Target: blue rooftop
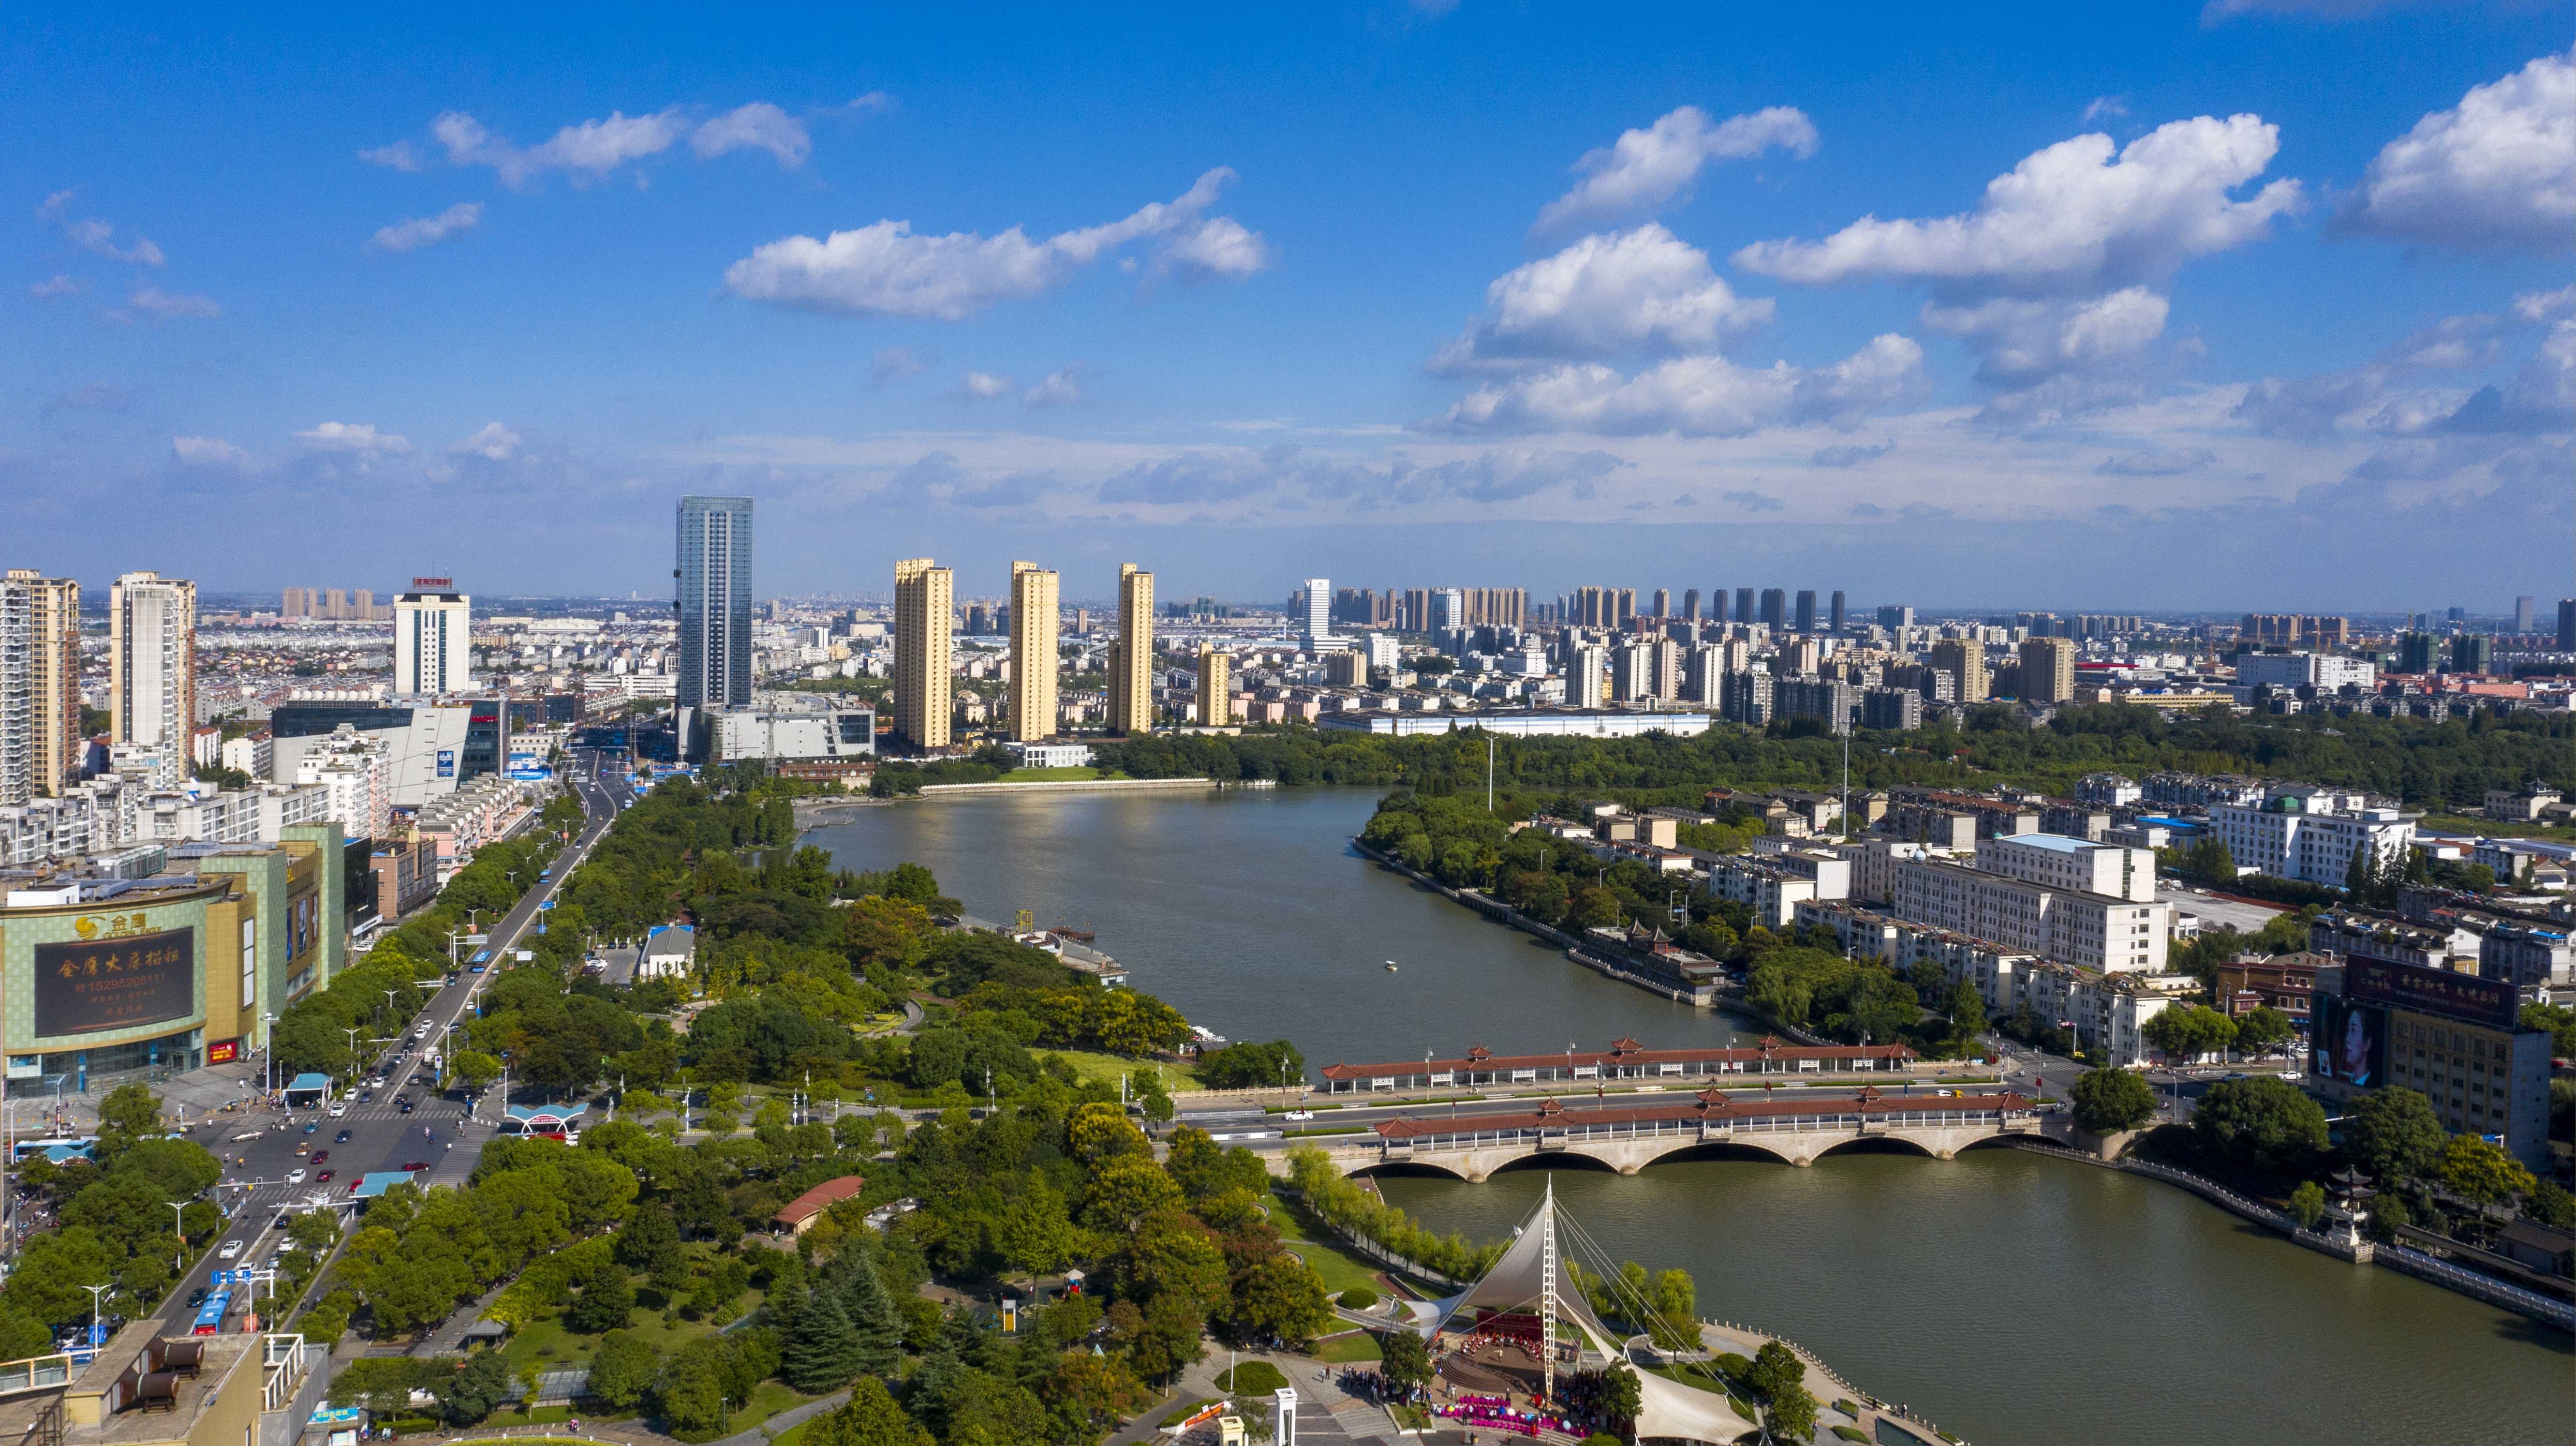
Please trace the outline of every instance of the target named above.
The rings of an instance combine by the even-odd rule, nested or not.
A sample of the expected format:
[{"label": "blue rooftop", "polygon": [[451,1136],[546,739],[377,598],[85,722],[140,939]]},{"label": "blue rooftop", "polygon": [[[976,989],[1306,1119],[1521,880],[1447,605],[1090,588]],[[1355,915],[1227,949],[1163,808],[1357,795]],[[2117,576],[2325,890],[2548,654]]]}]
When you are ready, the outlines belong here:
[{"label": "blue rooftop", "polygon": [[410,1172],[396,1170],[368,1172],[362,1176],[357,1188],[350,1193],[356,1198],[365,1199],[378,1197],[394,1186],[416,1183],[414,1175]]},{"label": "blue rooftop", "polygon": [[287,1089],[294,1091],[327,1090],[331,1084],[328,1075],[316,1072],[307,1072],[296,1075],[287,1085]]},{"label": "blue rooftop", "polygon": [[2030,846],[2068,854],[2105,847],[2091,841],[2067,836],[2034,833],[2003,836],[1997,841]]}]

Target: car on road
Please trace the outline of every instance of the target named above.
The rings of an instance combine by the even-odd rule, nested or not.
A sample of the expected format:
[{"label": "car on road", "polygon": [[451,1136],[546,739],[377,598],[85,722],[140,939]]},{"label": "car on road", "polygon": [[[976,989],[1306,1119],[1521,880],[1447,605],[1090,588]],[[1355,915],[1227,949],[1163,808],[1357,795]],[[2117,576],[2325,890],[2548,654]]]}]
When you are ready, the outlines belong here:
[{"label": "car on road", "polygon": [[320,1184],[329,1183],[334,1177],[335,1172],[325,1168],[314,1177],[315,1183]]},{"label": "car on road", "polygon": [[427,1161],[409,1161],[400,1167],[404,1172],[417,1172],[429,1169],[431,1164]]},{"label": "car on road", "polygon": [[201,1286],[193,1289],[187,1298],[185,1303],[188,1308],[193,1309],[202,1305],[208,1296],[210,1292],[208,1287]]},{"label": "car on road", "polygon": [[348,1182],[347,1189],[349,1193],[354,1194],[360,1189],[364,1182],[363,1176]]},{"label": "car on road", "polygon": [[251,1130],[235,1134],[231,1138],[232,1142],[244,1142],[262,1138],[265,1132],[260,1130]]},{"label": "car on road", "polygon": [[320,1120],[315,1120],[306,1125],[303,1133],[308,1134],[312,1134],[318,1132],[320,1125]]},{"label": "car on road", "polygon": [[358,1096],[358,1102],[362,1104],[372,1102],[375,1089],[371,1088],[361,1090]]},{"label": "car on road", "polygon": [[406,1096],[398,1098],[398,1113],[407,1115],[414,1110],[414,1102]]},{"label": "car on road", "polygon": [[303,1183],[307,1175],[307,1171],[300,1166],[287,1172],[286,1180],[290,1185]]},{"label": "car on road", "polygon": [[1311,1110],[1293,1110],[1285,1113],[1284,1119],[1291,1121],[1310,1121],[1315,1117]]},{"label": "car on road", "polygon": [[351,1131],[347,1129],[341,1129],[335,1136],[334,1144],[347,1143],[351,1137]]},{"label": "car on road", "polygon": [[272,1223],[272,1228],[281,1232],[286,1231],[291,1227],[294,1217],[292,1212],[282,1211]]},{"label": "car on road", "polygon": [[347,1114],[349,1107],[347,1102],[343,1101],[335,1103],[330,1107],[329,1114],[331,1118],[342,1118]]},{"label": "car on road", "polygon": [[319,1165],[325,1162],[329,1157],[330,1151],[327,1149],[314,1151],[311,1155],[308,1164]]},{"label": "car on road", "polygon": [[238,1258],[245,1247],[245,1242],[237,1238],[226,1241],[218,1253],[218,1258],[228,1262]]}]

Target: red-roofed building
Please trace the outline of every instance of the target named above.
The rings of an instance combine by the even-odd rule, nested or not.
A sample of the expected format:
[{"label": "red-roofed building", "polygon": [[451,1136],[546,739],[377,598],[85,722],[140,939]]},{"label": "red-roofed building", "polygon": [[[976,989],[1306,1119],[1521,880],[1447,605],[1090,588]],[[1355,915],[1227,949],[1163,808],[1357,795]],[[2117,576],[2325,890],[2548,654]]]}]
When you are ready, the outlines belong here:
[{"label": "red-roofed building", "polygon": [[853,1175],[826,1181],[808,1190],[780,1209],[773,1218],[780,1228],[792,1235],[801,1235],[831,1206],[860,1194],[866,1183],[864,1177]]}]

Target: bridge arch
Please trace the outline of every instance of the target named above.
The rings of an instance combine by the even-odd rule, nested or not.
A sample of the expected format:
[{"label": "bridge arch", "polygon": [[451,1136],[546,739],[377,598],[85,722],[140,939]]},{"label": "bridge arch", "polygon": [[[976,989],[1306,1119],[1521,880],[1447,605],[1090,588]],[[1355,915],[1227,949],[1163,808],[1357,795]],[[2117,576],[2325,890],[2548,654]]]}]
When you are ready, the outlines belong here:
[{"label": "bridge arch", "polygon": [[1646,1162],[1649,1166],[1671,1162],[1739,1160],[1783,1164],[1799,1163],[1793,1156],[1777,1148],[1747,1138],[1727,1141],[1689,1142],[1658,1155]]},{"label": "bridge arch", "polygon": [[1618,1165],[1580,1147],[1570,1147],[1558,1150],[1535,1151],[1515,1158],[1495,1167],[1494,1174],[1532,1169],[1569,1169],[1623,1173]]},{"label": "bridge arch", "polygon": [[1361,1165],[1345,1172],[1349,1177],[1372,1176],[1408,1176],[1445,1178],[1472,1183],[1479,1178],[1445,1164],[1426,1159],[1398,1159]]},{"label": "bridge arch", "polygon": [[1848,1138],[1837,1141],[1818,1151],[1814,1157],[1818,1159],[1837,1154],[1882,1154],[1901,1155],[1919,1158],[1944,1158],[1939,1152],[1910,1137],[1891,1134],[1887,1135]]}]

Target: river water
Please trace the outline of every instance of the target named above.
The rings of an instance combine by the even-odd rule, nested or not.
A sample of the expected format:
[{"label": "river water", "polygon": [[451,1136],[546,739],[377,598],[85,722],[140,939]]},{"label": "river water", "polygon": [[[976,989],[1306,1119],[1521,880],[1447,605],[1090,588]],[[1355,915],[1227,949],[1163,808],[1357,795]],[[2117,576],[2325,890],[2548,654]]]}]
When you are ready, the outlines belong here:
[{"label": "river water", "polygon": [[[2285,1243],[2169,1185],[2019,1151],[1992,1147],[1944,1163],[1903,1155],[1842,1154],[1805,1169],[1749,1160],[1675,1161],[1627,1178],[1592,1169],[1555,1172],[1560,1197],[1611,1256],[1693,1273],[1701,1313],[1784,1334],[1816,1350],[1848,1379],[1982,1446],[2040,1443],[2394,1446],[2432,1441],[2557,1446],[2576,1440],[2576,1354],[2565,1335],[2387,1270],[2357,1269]],[[808,835],[849,868],[920,862],[981,918],[1029,908],[1041,921],[1092,929],[1144,988],[1231,1039],[1293,1038],[1313,1064],[1398,1060],[1483,1043],[1502,1053],[1599,1046],[1624,1033],[1654,1045],[1740,1036],[1735,1025],[1612,982],[1357,857],[1344,844],[1370,814],[1376,790],[976,797],[858,810]],[[1526,1215],[1543,1183],[1539,1171],[1515,1169],[1476,1186],[1430,1176],[1385,1178],[1386,1196],[1435,1227],[1498,1239]]]}]

